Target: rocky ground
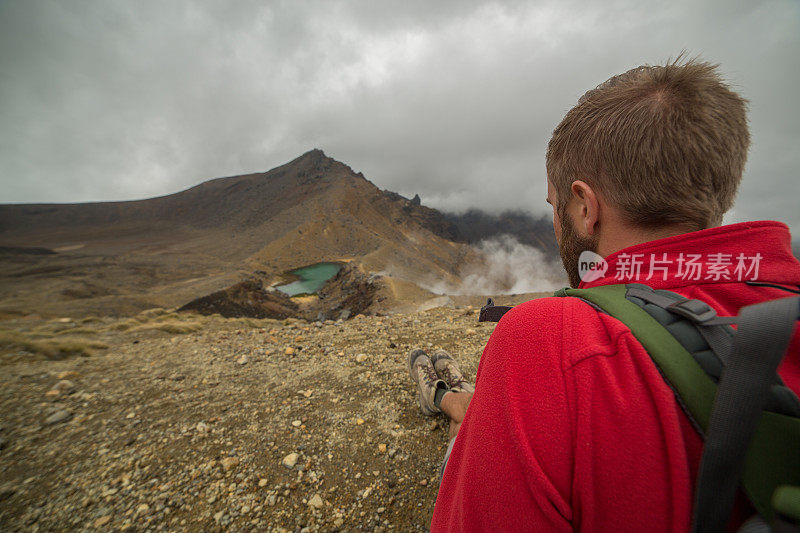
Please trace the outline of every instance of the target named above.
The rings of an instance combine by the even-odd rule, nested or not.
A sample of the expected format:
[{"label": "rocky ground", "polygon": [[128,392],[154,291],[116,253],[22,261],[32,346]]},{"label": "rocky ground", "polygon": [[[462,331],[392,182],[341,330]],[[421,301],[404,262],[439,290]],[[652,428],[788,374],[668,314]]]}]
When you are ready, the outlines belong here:
[{"label": "rocky ground", "polygon": [[422,416],[406,366],[406,355],[412,347],[448,349],[460,362],[465,373],[474,378],[481,351],[495,325],[477,323],[477,310],[467,305],[382,317],[357,316],[347,321],[305,322],[204,317],[153,310],[128,319],[95,318],[46,320],[39,318],[7,318],[0,323],[0,346],[5,346],[0,365],[0,531],[98,530],[241,531],[427,530],[438,487],[438,470],[448,437],[445,419]]}]

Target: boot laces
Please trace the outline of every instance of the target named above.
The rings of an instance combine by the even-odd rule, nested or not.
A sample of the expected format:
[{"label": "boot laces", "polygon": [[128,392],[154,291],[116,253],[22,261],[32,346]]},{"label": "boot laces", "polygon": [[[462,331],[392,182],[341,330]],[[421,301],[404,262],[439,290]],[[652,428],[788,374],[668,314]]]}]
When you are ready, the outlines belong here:
[{"label": "boot laces", "polygon": [[454,388],[468,381],[459,373],[452,373],[450,366],[445,366],[442,372],[447,383],[449,387]]},{"label": "boot laces", "polygon": [[423,377],[423,381],[430,386],[434,384],[439,378],[436,373],[432,365],[427,364],[420,365],[422,372],[419,374]]}]

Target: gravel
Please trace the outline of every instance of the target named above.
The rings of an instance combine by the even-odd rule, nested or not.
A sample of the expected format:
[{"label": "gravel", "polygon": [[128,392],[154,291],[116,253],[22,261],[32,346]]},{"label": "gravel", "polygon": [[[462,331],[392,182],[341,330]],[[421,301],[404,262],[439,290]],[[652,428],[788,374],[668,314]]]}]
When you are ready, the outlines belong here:
[{"label": "gravel", "polygon": [[[450,350],[469,377],[474,377],[481,351],[494,325],[477,323],[476,310],[439,308],[420,313],[320,322],[228,319],[186,316],[186,321],[202,321],[202,330],[177,335],[158,330],[120,331],[115,325],[128,319],[105,318],[96,326],[98,339],[110,347],[100,355],[53,361],[18,353],[0,360],[0,412],[4,412],[0,440],[0,528],[4,531],[108,529],[113,530],[193,531],[246,530],[330,531],[340,529],[427,531],[438,487],[437,474],[447,441],[446,420],[422,416],[406,367],[406,354],[413,347]],[[1,327],[20,330],[54,324],[43,319],[3,320]]]}]

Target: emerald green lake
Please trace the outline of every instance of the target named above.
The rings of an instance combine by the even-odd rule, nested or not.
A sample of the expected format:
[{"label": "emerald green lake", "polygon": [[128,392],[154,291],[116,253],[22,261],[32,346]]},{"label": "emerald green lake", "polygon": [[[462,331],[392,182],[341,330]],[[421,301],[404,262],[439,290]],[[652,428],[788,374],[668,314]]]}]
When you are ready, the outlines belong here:
[{"label": "emerald green lake", "polygon": [[338,273],[341,268],[340,264],[332,263],[319,263],[291,271],[290,273],[300,278],[299,280],[283,285],[275,287],[280,291],[290,296],[306,293],[311,294],[316,293],[324,284],[327,281]]}]

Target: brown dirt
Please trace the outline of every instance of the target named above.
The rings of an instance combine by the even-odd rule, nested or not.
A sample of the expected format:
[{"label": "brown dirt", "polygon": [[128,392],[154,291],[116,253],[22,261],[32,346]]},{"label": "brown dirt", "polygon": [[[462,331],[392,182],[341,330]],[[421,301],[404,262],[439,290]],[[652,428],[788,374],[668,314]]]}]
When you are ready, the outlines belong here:
[{"label": "brown dirt", "polygon": [[[52,321],[24,317],[2,320],[0,327],[26,336],[83,336],[108,346],[89,356],[56,361],[11,345],[0,346],[0,409],[4,413],[0,431],[0,523],[1,530],[107,529],[191,531],[240,530],[427,530],[437,492],[437,472],[447,440],[445,419],[422,416],[406,368],[406,355],[412,347],[443,348],[453,353],[468,376],[474,378],[480,354],[494,325],[477,323],[476,309],[459,307],[380,317],[359,316],[344,322],[311,323],[295,320],[225,319],[152,310],[128,319],[95,318]],[[64,411],[72,418],[46,426],[47,417]],[[281,463],[285,456],[298,453],[297,465],[289,469]],[[62,377],[68,381],[62,393],[52,392]]]}]

